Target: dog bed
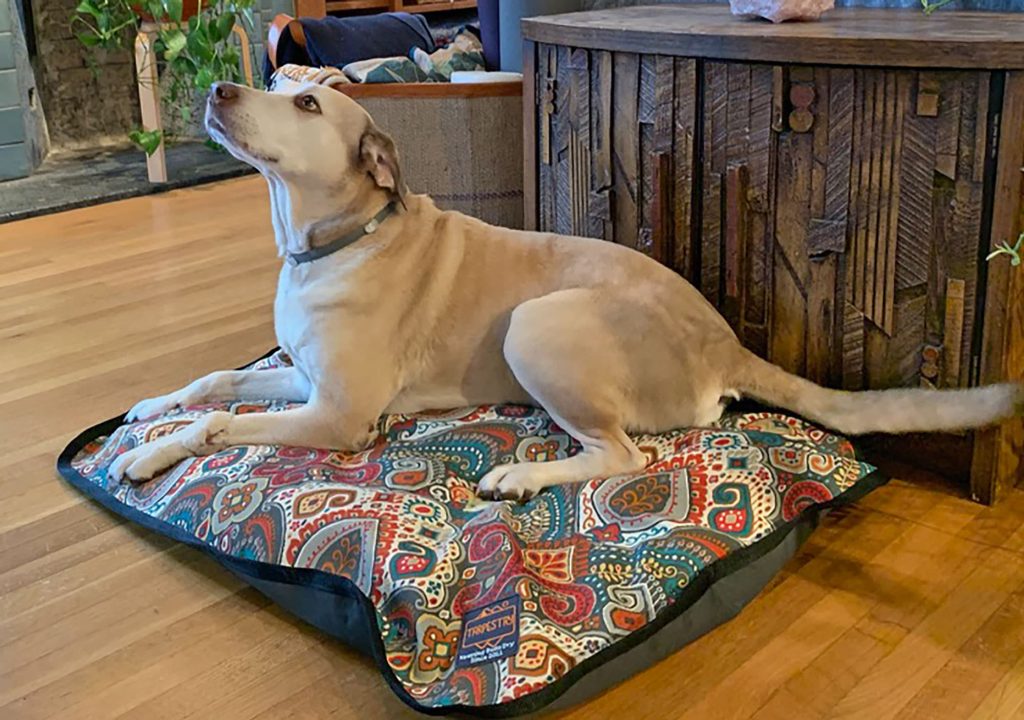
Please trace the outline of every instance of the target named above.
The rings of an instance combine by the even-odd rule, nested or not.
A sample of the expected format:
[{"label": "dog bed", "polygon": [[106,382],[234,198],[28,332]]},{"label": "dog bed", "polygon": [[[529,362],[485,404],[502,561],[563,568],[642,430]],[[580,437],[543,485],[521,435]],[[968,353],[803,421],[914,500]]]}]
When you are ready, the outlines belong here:
[{"label": "dog bed", "polygon": [[[154,420],[126,424],[118,417],[85,431],[64,450],[57,464],[63,476],[84,493],[131,521],[206,551],[290,612],[371,656],[396,693],[413,708],[432,714],[459,712],[507,716],[579,701],[638,671],[735,615],[781,569],[827,508],[852,501],[885,481],[873,467],[857,459],[849,442],[789,416],[761,410],[728,413],[716,426],[636,438],[652,463],[645,473],[547,489],[526,504],[480,500],[474,492],[477,481],[494,464],[514,460],[539,462],[571,456],[579,448],[541,409],[518,406],[494,406],[382,418],[375,446],[356,455],[311,448],[260,446],[233,447],[208,457],[190,459],[138,488],[108,480],[106,469],[115,456],[145,440],[172,432],[214,408],[240,413],[280,411],[286,403],[245,403],[187,408]],[[288,360],[277,352],[253,365],[259,369],[282,366]]]}]

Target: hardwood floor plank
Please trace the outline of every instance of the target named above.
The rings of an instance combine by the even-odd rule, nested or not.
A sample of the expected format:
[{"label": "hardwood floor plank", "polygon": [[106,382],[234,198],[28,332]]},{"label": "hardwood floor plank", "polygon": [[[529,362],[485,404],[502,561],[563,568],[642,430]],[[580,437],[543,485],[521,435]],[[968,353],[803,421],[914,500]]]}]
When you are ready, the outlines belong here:
[{"label": "hardwood floor plank", "polygon": [[969,720],[1016,720],[1024,715],[1024,654],[1021,654],[1016,664],[989,693],[975,711],[970,715]]},{"label": "hardwood floor plank", "polygon": [[844,697],[832,712],[834,718],[861,718],[879,720],[895,717],[948,661],[960,646],[978,630],[999,607],[1024,581],[1024,557],[1000,550],[995,550],[984,555],[977,568],[953,588],[941,605],[908,634],[892,652],[875,666],[869,674]]},{"label": "hardwood floor plank", "polygon": [[928,720],[942,716],[964,718],[969,717],[1006,674],[1012,670],[1024,644],[1024,592],[1018,589],[950,659],[940,671],[934,674],[897,716],[897,720]]},{"label": "hardwood floor plank", "polygon": [[[220,648],[227,638],[237,633],[247,638],[250,630],[258,630],[261,622],[254,628],[247,626],[240,632],[238,626],[269,605],[269,601],[254,590],[247,588],[230,594],[146,635],[95,661],[61,675],[20,697],[2,709],[26,720],[41,720],[53,717],[81,718],[92,708],[101,717],[118,713],[174,684],[172,656],[178,658],[179,667],[185,668],[209,657],[222,657],[209,647]],[[155,674],[151,668],[161,663],[165,663]],[[193,671],[203,671],[200,664]]]}]

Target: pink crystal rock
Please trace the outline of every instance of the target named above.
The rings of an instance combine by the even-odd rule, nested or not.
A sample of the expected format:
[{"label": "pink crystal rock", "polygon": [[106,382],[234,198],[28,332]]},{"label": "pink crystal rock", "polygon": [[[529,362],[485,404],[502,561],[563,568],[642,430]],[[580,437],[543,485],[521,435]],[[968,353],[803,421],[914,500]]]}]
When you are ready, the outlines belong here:
[{"label": "pink crystal rock", "polygon": [[777,23],[789,20],[816,20],[820,18],[821,14],[834,8],[836,0],[730,0],[731,10],[734,15],[753,16],[758,16]]}]

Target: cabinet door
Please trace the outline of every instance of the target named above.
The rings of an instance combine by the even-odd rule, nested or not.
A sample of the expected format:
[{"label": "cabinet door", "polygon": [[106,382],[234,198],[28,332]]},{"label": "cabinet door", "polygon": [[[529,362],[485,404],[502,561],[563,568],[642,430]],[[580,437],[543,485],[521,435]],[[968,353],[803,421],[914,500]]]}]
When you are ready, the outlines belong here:
[{"label": "cabinet door", "polygon": [[[707,65],[705,73],[702,290],[730,318],[745,343],[790,370],[822,383],[853,389],[919,385],[951,388],[971,384],[987,145],[989,74],[970,72],[919,72],[830,68]],[[760,297],[767,295],[766,338],[760,335]],[[774,211],[765,214],[762,196]],[[766,122],[773,130],[765,140]]]},{"label": "cabinet door", "polygon": [[563,234],[602,238],[636,248],[689,276],[694,265],[690,242],[694,123],[697,94],[695,61],[670,57],[537,45],[536,69],[538,200],[538,228]]}]

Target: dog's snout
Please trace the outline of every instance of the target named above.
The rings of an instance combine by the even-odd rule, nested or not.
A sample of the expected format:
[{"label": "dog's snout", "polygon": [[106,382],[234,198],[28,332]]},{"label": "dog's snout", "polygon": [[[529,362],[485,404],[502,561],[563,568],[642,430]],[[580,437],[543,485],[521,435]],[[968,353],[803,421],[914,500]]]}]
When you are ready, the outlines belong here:
[{"label": "dog's snout", "polygon": [[211,91],[211,100],[216,104],[225,104],[235,101],[239,96],[239,89],[236,84],[228,82],[217,82],[213,84]]}]

